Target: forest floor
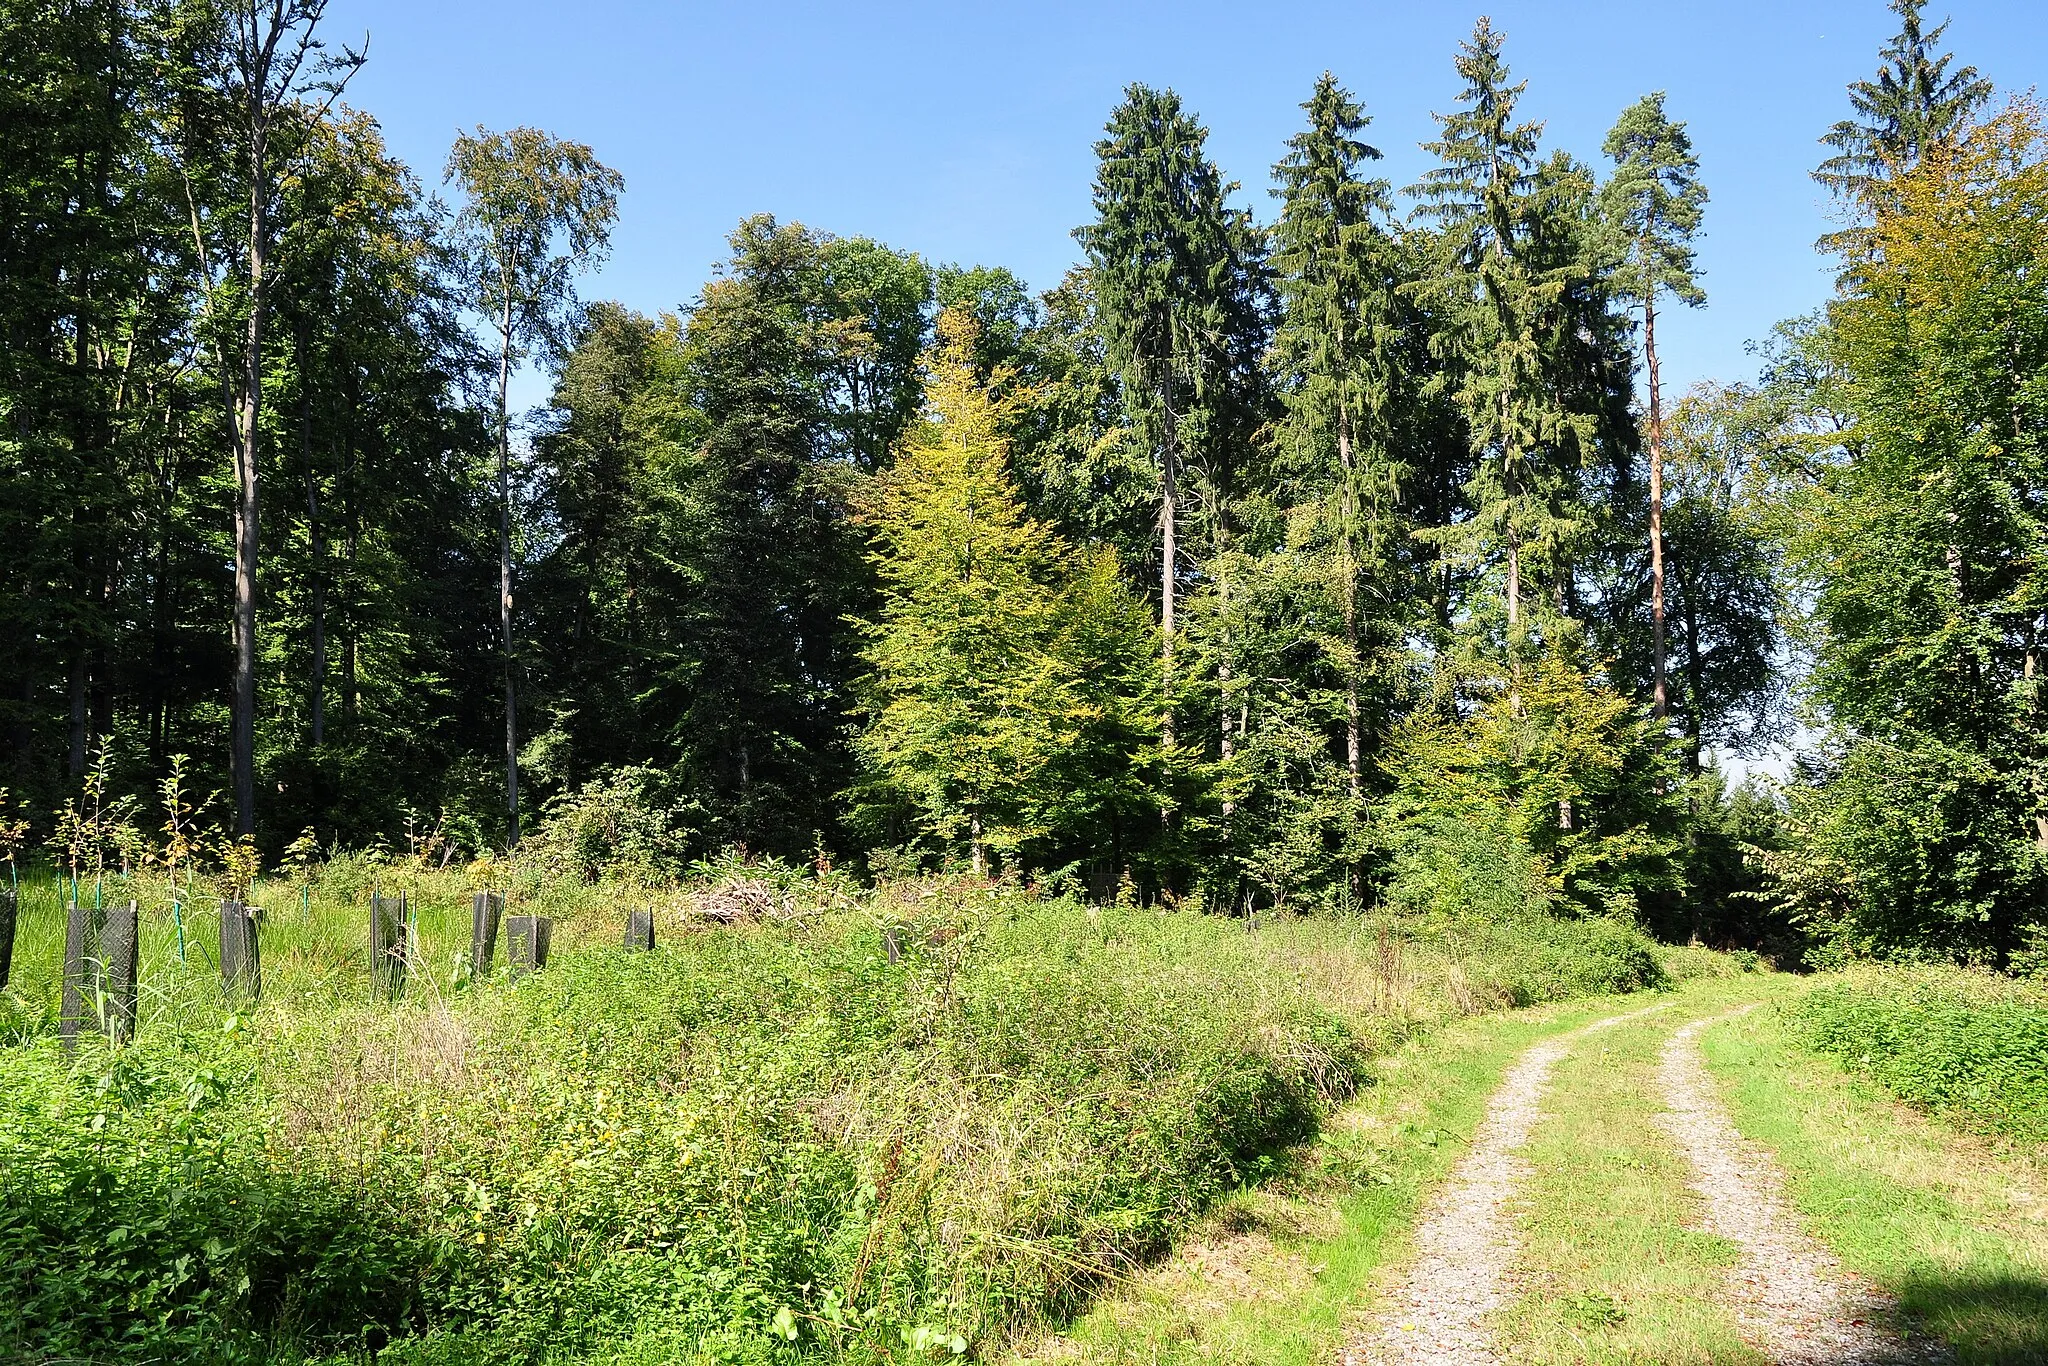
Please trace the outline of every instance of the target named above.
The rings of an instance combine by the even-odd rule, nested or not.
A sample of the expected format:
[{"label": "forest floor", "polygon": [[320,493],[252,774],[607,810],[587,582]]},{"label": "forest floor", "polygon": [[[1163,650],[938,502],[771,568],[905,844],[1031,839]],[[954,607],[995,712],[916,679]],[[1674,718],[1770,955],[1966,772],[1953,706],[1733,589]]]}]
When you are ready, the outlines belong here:
[{"label": "forest floor", "polygon": [[1376,1085],[1334,1120],[1282,1178],[1234,1197],[1170,1258],[1124,1285],[1067,1332],[1026,1346],[1022,1362],[1391,1366],[1395,1363],[1778,1363],[1801,1366],[2048,1362],[2048,1156],[1963,1133],[1923,1116],[1791,1041],[1774,1007],[1807,986],[1791,976],[1751,975],[1688,983],[1647,1009],[1640,997],[1535,1009],[1459,1023],[1386,1059]]}]

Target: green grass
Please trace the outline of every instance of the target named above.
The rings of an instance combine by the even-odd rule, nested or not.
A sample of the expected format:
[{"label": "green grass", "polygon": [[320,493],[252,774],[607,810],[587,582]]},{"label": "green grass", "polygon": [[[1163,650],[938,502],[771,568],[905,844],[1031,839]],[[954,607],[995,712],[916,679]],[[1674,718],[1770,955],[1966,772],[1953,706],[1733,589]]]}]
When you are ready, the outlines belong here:
[{"label": "green grass", "polygon": [[2048,1177],[2036,1157],[1998,1147],[1908,1110],[1870,1081],[1841,1071],[1804,1049],[1791,1023],[1802,1018],[1806,1003],[1794,997],[1781,1013],[1767,1009],[1705,1033],[1702,1044],[1741,1132],[1773,1150],[1787,1172],[1792,1203],[1849,1268],[1865,1275],[1897,1298],[1904,1311],[1952,1348],[1960,1366],[2016,1366],[2048,1360]]},{"label": "green grass", "polygon": [[[515,902],[558,915],[557,961],[522,984],[466,982],[467,885],[462,876],[331,867],[305,905],[292,887],[263,886],[265,995],[253,1010],[224,1001],[212,955],[218,923],[144,888],[143,1022],[134,1047],[64,1057],[51,1034],[62,900],[47,879],[24,900],[12,1047],[0,1050],[0,1355],[238,1362],[363,1356],[414,1362],[911,1361],[985,1350],[1082,1310],[1103,1287],[1127,1282],[1232,1192],[1295,1170],[1294,1151],[1391,1051],[1445,1021],[1536,994],[1637,984],[1656,963],[1612,926],[1586,935],[1548,924],[1431,938],[1389,921],[1284,921],[1259,928],[1205,916],[1039,902],[1014,891],[961,882],[905,884],[871,897],[830,879],[788,887],[787,917],[722,929],[687,916],[694,891],[526,887]],[[415,892],[424,967],[400,1004],[373,1000],[366,969],[367,895],[376,881]],[[1372,1185],[1362,1210],[1407,1189],[1403,1154],[1467,1115],[1448,1096],[1338,1161],[1377,1163],[1394,1185]],[[634,956],[613,948],[626,905],[657,907],[658,950]]]},{"label": "green grass", "polygon": [[1804,1044],[1875,1080],[1906,1101],[1971,1128],[2036,1146],[2048,1143],[2048,993],[1986,974],[1954,970],[1869,967],[1827,978],[1792,1005],[1786,1020]]},{"label": "green grass", "polygon": [[[1653,1071],[1659,1050],[1672,1028],[1690,1016],[1719,1009],[1729,990],[1720,983],[1702,983],[1664,1011],[1580,1039],[1558,1067],[1541,1119],[1524,1153],[1531,1165],[1514,1274],[1517,1296],[1494,1323],[1497,1337],[1509,1359],[1534,1363],[1743,1363],[1766,1360],[1740,1338],[1724,1287],[1737,1252],[1729,1242],[1700,1230],[1700,1203],[1690,1188],[1691,1167],[1652,1118],[1663,1105]],[[1748,997],[1768,980],[1750,977],[1732,985]]]},{"label": "green grass", "polygon": [[1104,1366],[1192,1366],[1197,1363],[1303,1366],[1327,1362],[1359,1331],[1378,1284],[1407,1260],[1416,1212],[1467,1148],[1503,1071],[1525,1049],[1542,1038],[1633,1006],[1610,1001],[1545,1007],[1460,1022],[1410,1042],[1375,1065],[1372,1085],[1331,1122],[1283,1179],[1233,1196],[1171,1260],[1126,1285],[1065,1332],[1045,1336],[1020,1351],[1022,1361],[1100,1363]]}]

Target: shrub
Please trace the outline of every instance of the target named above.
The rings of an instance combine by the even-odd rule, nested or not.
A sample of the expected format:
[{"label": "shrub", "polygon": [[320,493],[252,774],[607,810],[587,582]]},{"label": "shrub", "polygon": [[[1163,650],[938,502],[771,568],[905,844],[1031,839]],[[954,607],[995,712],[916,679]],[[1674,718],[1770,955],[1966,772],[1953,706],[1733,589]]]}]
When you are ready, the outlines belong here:
[{"label": "shrub", "polygon": [[1633,923],[1606,917],[1568,919],[1538,913],[1497,920],[1463,919],[1436,931],[1478,965],[1477,975],[1503,993],[1509,1003],[1519,1006],[1602,994],[1625,993],[1663,985],[1666,979],[1655,944]]},{"label": "shrub", "polygon": [[1046,905],[976,885],[907,884],[865,910],[693,934],[670,922],[656,952],[574,951],[532,978],[393,1009],[277,990],[224,1033],[199,993],[179,1029],[163,1018],[120,1054],[90,1046],[70,1068],[46,1034],[0,1064],[0,1355],[240,1361],[383,1346],[418,1362],[634,1358],[744,1362],[818,1353],[845,1360],[921,1360],[1079,1304],[1109,1272],[1156,1252],[1195,1212],[1313,1126],[1364,1075],[1366,1052],[1349,1025],[1276,970],[1270,947],[1219,918]]},{"label": "shrub", "polygon": [[[299,1354],[396,1363],[924,1361],[999,1344],[1015,1330],[1072,1312],[1109,1277],[1158,1252],[1223,1190],[1264,1172],[1367,1076],[1372,1054],[1448,1014],[1644,985],[1657,979],[1647,940],[1625,924],[1545,915],[1260,920],[1040,901],[1004,885],[924,878],[861,895],[831,872],[735,857],[701,865],[699,883],[665,892],[551,883],[514,888],[517,905],[557,915],[555,959],[542,974],[471,982],[459,966],[471,923],[462,874],[382,859],[330,862],[309,889],[267,885],[263,1000],[231,1017],[203,951],[181,965],[175,936],[209,944],[215,921],[188,908],[182,932],[161,906],[145,927],[144,1021],[135,1044],[115,1054],[90,1041],[68,1062],[51,1034],[61,915],[55,886],[36,887],[0,1056],[0,1359],[295,1361]],[[362,896],[376,886],[410,891],[423,964],[403,1003],[373,1001],[364,970]],[[652,954],[617,948],[620,918],[652,904],[660,925]],[[723,927],[707,923],[743,889],[777,908]]]},{"label": "shrub", "polygon": [[1910,1103],[1971,1127],[2034,1145],[2048,1140],[2048,998],[1978,972],[1866,968],[1832,977],[1784,1008],[1794,1032],[1808,1047],[1837,1058],[1850,1070],[1867,1075]]},{"label": "shrub", "polygon": [[1395,853],[1389,897],[1406,910],[1422,904],[1508,914],[1557,901],[1579,911],[1632,917],[1647,903],[1677,894],[1684,881],[1678,859],[1685,810],[1671,744],[1641,709],[1554,653],[1525,665],[1513,678],[1475,669],[1444,676],[1442,705],[1419,708],[1392,730],[1383,760],[1398,784],[1381,811],[1382,836]]}]

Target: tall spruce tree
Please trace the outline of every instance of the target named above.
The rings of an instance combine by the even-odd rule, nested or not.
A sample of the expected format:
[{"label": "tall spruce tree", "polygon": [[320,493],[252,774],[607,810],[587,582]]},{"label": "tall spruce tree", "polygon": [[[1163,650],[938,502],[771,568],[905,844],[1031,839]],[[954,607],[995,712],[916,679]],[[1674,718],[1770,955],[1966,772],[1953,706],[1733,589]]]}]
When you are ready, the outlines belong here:
[{"label": "tall spruce tree", "polygon": [[1509,84],[1502,37],[1483,16],[1453,63],[1466,83],[1454,112],[1436,115],[1442,136],[1423,145],[1439,162],[1412,191],[1420,200],[1416,213],[1437,226],[1438,242],[1431,276],[1419,286],[1443,306],[1451,325],[1438,349],[1455,351],[1459,369],[1456,399],[1475,455],[1471,518],[1436,533],[1471,559],[1500,565],[1506,632],[1510,651],[1518,651],[1525,636],[1525,578],[1533,562],[1553,560],[1579,528],[1571,507],[1585,426],[1561,406],[1546,374],[1545,323],[1564,293],[1564,278],[1578,263],[1545,261],[1532,245],[1540,123],[1516,121],[1515,110],[1526,83]]},{"label": "tall spruce tree", "polygon": [[1656,304],[1665,292],[1691,307],[1704,305],[1694,247],[1707,195],[1685,126],[1668,119],[1663,91],[1643,97],[1623,113],[1604,143],[1605,154],[1616,163],[1615,175],[1602,190],[1603,208],[1624,245],[1625,259],[1616,281],[1641,311],[1645,369],[1649,474],[1649,534],[1653,644],[1653,711],[1658,720],[1668,715],[1664,519],[1664,451],[1659,362],[1656,341]]},{"label": "tall spruce tree", "polygon": [[1853,117],[1839,121],[1820,140],[1834,151],[1812,175],[1839,197],[1857,204],[1875,185],[1917,165],[1930,147],[1954,139],[1990,98],[1993,84],[1969,64],[1950,71],[1953,54],[1937,54],[1949,21],[1924,31],[1920,17],[1926,0],[1891,0],[1890,9],[1901,17],[1901,29],[1880,52],[1881,66],[1875,78],[1854,82],[1848,87]]},{"label": "tall spruce tree", "polygon": [[1161,731],[1170,744],[1174,735],[1172,692],[1177,597],[1181,567],[1182,478],[1190,456],[1189,434],[1216,435],[1215,408],[1223,399],[1233,361],[1232,343],[1242,332],[1246,225],[1225,203],[1231,189],[1205,151],[1206,131],[1171,92],[1133,84],[1107,123],[1106,136],[1096,144],[1098,167],[1093,193],[1097,219],[1075,232],[1090,260],[1090,275],[1110,366],[1121,374],[1124,403],[1156,461],[1159,484],[1159,581],[1163,676],[1169,681]]},{"label": "tall spruce tree", "polygon": [[[1381,154],[1358,137],[1369,120],[1352,96],[1326,72],[1305,104],[1309,127],[1289,140],[1289,154],[1274,168],[1283,209],[1276,227],[1273,264],[1284,309],[1275,339],[1291,444],[1308,456],[1313,486],[1332,495],[1344,643],[1345,759],[1350,796],[1360,796],[1362,737],[1360,682],[1368,654],[1383,643],[1362,638],[1360,603],[1361,576],[1370,575],[1381,593],[1389,591],[1401,469],[1393,452],[1391,409],[1395,399],[1396,283],[1392,244],[1383,226],[1391,212],[1388,182],[1363,178],[1360,167]],[[1316,478],[1314,468],[1333,457],[1334,479]]]}]

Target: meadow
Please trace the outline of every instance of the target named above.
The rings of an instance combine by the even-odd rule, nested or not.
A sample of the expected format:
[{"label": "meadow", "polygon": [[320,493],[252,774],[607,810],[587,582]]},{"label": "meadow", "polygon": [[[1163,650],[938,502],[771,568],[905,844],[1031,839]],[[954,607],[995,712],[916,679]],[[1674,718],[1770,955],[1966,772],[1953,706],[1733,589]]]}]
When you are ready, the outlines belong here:
[{"label": "meadow", "polygon": [[[1066,1319],[1165,1249],[1224,1194],[1282,1170],[1331,1109],[1374,1083],[1376,1059],[1447,1020],[1513,1005],[1652,986],[1664,977],[1657,949],[1620,922],[1376,917],[1244,920],[1126,905],[1089,906],[986,880],[926,878],[865,889],[836,874],[736,861],[669,889],[503,877],[511,909],[555,916],[553,959],[522,981],[466,963],[475,873],[342,857],[300,879],[261,883],[264,992],[255,1003],[222,991],[215,903],[145,882],[101,886],[100,897],[144,904],[138,1034],[121,1050],[90,1037],[70,1056],[55,1037],[65,884],[44,874],[24,882],[0,1072],[0,1353],[38,1360],[567,1362],[951,1359]],[[419,945],[404,998],[379,1000],[368,972],[368,897],[408,895]],[[654,951],[621,948],[627,911],[655,912]]]}]

